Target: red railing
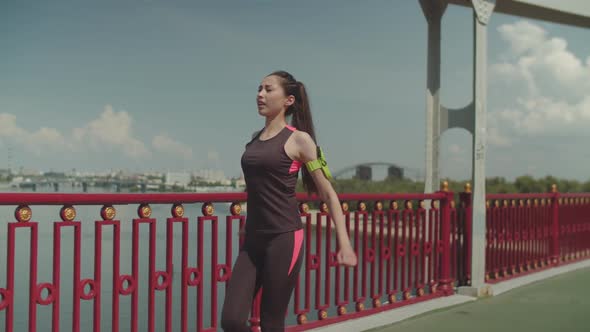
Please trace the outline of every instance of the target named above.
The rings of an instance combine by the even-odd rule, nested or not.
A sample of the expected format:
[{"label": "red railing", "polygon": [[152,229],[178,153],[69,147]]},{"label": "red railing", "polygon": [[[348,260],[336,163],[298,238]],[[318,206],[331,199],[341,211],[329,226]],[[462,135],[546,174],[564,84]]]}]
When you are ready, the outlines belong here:
[{"label": "red railing", "polygon": [[552,193],[530,194],[493,194],[487,195],[486,228],[486,280],[492,283],[517,277],[557,265],[562,261],[575,260],[588,257],[590,246],[590,194],[560,194],[555,189]]},{"label": "red railing", "polygon": [[[214,331],[218,329],[218,315],[225,289],[240,242],[236,230],[246,222],[239,202],[247,201],[244,193],[214,194],[50,194],[0,193],[0,206],[16,206],[15,221],[7,222],[6,287],[0,287],[0,319],[4,313],[5,331],[37,330],[39,319],[42,326],[54,330],[99,330],[162,331],[181,330]],[[340,196],[346,224],[360,263],[352,269],[336,265],[337,246],[327,207],[315,197],[299,195],[301,216],[306,230],[306,256],[287,316],[290,331],[299,331],[360,317],[453,293],[454,278],[467,283],[469,267],[468,241],[470,213],[469,195],[462,195],[459,207],[454,206],[452,192],[440,192],[432,194],[344,194]],[[253,302],[251,322],[254,331],[259,327],[259,293]],[[87,220],[99,210],[85,205],[100,206],[100,218],[91,227]],[[230,207],[226,215],[218,215],[213,205]],[[54,228],[41,237],[39,229],[51,224]],[[48,222],[32,217],[36,210]],[[27,245],[30,251],[28,259],[21,253]],[[25,310],[18,305],[25,302],[29,314],[21,315]],[[137,217],[132,218],[129,208],[137,210]],[[22,235],[24,229],[30,231],[25,241]],[[192,203],[201,203],[200,214]],[[47,311],[50,306],[51,315],[37,316]],[[69,265],[64,258],[69,255],[73,261]],[[311,210],[310,205],[318,205],[318,211]],[[19,287],[28,278],[28,287]],[[62,281],[66,276],[72,280],[68,283]],[[53,247],[43,244],[52,240]],[[162,210],[172,211],[166,217]]]},{"label": "red railing", "polygon": [[451,203],[451,240],[450,244],[451,248],[451,276],[456,283],[456,286],[466,286],[471,284],[471,244],[472,218],[471,193],[468,188],[468,191],[459,194],[459,201],[457,206],[453,200]]},{"label": "red railing", "polygon": [[558,254],[562,262],[571,262],[590,257],[590,194],[560,194],[558,201],[559,231],[559,250]]}]

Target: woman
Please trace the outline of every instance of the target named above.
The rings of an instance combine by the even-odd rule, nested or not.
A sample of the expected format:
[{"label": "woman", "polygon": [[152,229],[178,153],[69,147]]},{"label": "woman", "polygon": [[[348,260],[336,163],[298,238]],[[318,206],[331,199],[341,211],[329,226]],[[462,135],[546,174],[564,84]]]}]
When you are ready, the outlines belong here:
[{"label": "woman", "polygon": [[[298,172],[302,169],[304,186],[309,193],[315,192],[328,206],[331,218],[335,224],[339,248],[337,255],[338,263],[345,266],[356,266],[357,259],[344,226],[340,202],[329,180],[330,174],[320,149],[316,147],[314,131],[307,94],[304,85],[287,72],[277,71],[265,77],[258,89],[257,99],[258,113],[266,118],[265,126],[247,145],[241,161],[248,195],[248,213],[245,228],[245,240],[231,274],[224,302],[221,325],[225,332],[245,332],[250,330],[247,324],[252,301],[259,288],[263,288],[260,315],[262,332],[284,331],[285,315],[303,259],[303,229],[295,194]],[[287,125],[286,116],[292,116],[292,126]]]}]

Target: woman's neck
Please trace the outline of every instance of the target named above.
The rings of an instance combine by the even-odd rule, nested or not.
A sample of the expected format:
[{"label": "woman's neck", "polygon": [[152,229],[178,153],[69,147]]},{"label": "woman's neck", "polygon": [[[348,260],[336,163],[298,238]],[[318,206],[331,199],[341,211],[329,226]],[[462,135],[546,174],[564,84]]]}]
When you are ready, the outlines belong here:
[{"label": "woman's neck", "polygon": [[280,114],[273,118],[267,117],[266,120],[264,132],[265,136],[273,136],[283,129],[287,124],[285,117]]}]

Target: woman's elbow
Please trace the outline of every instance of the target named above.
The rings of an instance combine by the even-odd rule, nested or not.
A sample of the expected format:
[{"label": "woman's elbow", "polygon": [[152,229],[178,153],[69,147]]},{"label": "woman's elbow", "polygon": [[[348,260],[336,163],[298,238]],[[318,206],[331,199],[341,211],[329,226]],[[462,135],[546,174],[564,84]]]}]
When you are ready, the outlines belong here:
[{"label": "woman's elbow", "polygon": [[326,189],[322,190],[319,190],[319,192],[318,194],[320,198],[323,202],[328,202],[334,199],[337,199],[337,196],[334,190]]}]

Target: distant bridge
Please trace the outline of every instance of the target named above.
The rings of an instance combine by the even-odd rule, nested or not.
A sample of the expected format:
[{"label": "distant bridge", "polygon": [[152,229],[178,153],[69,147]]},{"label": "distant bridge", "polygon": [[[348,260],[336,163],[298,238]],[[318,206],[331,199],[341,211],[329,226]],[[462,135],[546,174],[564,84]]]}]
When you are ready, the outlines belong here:
[{"label": "distant bridge", "polygon": [[88,187],[109,187],[114,189],[115,191],[120,192],[122,188],[138,187],[143,192],[147,191],[148,188],[153,188],[153,185],[151,185],[142,180],[130,179],[116,179],[118,178],[101,179],[93,177],[72,178],[64,177],[48,177],[12,183],[12,187],[29,188],[33,191],[37,191],[38,187],[52,187],[55,192],[58,192],[66,186],[77,187],[82,187],[83,192],[87,192]]},{"label": "distant bridge", "polygon": [[337,179],[356,178],[369,181],[377,179],[382,179],[387,177],[400,178],[405,178],[417,181],[423,181],[424,177],[424,172],[418,169],[401,166],[400,165],[388,162],[366,162],[343,168],[333,172],[333,177]]}]

